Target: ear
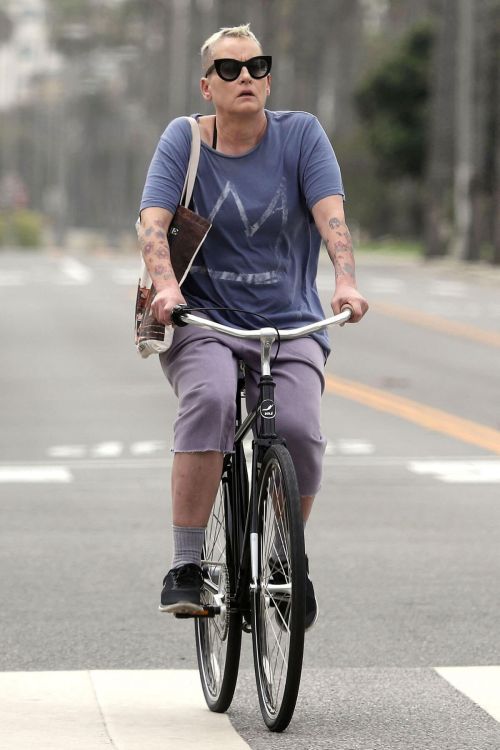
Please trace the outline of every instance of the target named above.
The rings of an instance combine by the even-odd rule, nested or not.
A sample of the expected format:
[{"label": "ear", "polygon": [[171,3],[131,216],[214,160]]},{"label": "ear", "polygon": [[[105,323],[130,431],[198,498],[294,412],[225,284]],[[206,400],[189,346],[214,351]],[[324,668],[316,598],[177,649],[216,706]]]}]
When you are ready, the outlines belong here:
[{"label": "ear", "polygon": [[211,101],[212,97],[212,95],[210,89],[210,85],[208,80],[205,76],[200,79],[200,90],[203,97],[206,101]]},{"label": "ear", "polygon": [[266,86],[266,95],[269,96],[271,92],[271,75],[270,73],[267,77]]}]

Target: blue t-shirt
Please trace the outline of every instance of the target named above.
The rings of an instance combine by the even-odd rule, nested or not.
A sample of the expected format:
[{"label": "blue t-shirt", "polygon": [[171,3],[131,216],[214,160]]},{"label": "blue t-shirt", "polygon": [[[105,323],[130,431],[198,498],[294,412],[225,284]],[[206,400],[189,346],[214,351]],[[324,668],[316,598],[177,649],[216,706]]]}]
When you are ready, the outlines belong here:
[{"label": "blue t-shirt", "polygon": [[[227,307],[254,312],[267,316],[278,328],[293,328],[319,320],[324,317],[316,286],[317,265],[321,240],[311,214],[312,207],[322,198],[344,193],[339,167],[329,139],[316,118],[306,112],[266,111],[268,125],[263,139],[250,151],[238,156],[224,155],[203,142],[193,196],[194,210],[212,222],[212,227],[182,287],[183,294],[189,304],[196,307]],[[165,208],[174,213],[179,202],[190,153],[191,129],[186,118],[177,118],[170,123],[161,138],[149,168],[140,209],[153,206]],[[245,313],[225,312],[210,312],[214,320],[239,327],[259,327],[265,323]],[[329,348],[327,332],[312,335],[328,353]]]}]

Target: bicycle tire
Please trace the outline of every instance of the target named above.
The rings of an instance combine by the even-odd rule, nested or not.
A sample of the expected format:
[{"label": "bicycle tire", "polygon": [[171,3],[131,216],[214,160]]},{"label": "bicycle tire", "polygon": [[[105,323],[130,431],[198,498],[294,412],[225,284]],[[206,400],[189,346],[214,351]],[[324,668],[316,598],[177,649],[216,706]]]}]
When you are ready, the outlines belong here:
[{"label": "bicycle tire", "polygon": [[234,693],[238,674],[242,632],[240,613],[230,609],[231,595],[234,591],[234,567],[230,555],[231,544],[228,517],[233,491],[232,471],[230,466],[220,484],[216,499],[207,526],[202,554],[202,566],[204,581],[202,592],[202,602],[213,605],[218,603],[222,608],[222,613],[211,618],[195,618],[195,635],[198,666],[203,691],[207,705],[211,711],[222,713],[230,706]]},{"label": "bicycle tire", "polygon": [[[287,449],[282,444],[269,447],[264,457],[258,480],[258,535],[259,581],[252,597],[252,632],[254,664],[261,713],[268,728],[273,731],[283,731],[288,725],[293,715],[299,690],[302,667],[305,625],[305,590],[306,576],[304,538],[300,497],[293,462]],[[276,543],[281,536],[281,545]]]}]

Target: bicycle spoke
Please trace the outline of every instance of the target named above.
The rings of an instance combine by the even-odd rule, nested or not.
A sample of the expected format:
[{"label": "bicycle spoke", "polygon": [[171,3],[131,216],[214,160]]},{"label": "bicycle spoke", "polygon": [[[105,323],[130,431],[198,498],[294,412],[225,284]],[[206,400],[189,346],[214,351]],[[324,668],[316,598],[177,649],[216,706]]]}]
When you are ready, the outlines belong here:
[{"label": "bicycle spoke", "polygon": [[303,539],[303,527],[300,510],[300,498],[289,453],[284,446],[272,446],[267,452],[262,465],[258,494],[259,510],[259,588],[256,594],[254,612],[254,653],[260,702],[263,716],[269,728],[281,731],[287,726],[293,713],[300,679],[304,632],[303,610],[305,591],[305,577]]},{"label": "bicycle spoke", "polygon": [[203,618],[195,621],[196,640],[199,670],[203,689],[208,706],[214,711],[225,711],[230,704],[235,687],[238,667],[241,636],[240,617],[229,613],[229,573],[226,561],[226,507],[230,500],[227,481],[222,481],[206,528],[202,559],[202,568],[204,580],[201,595],[203,604],[219,607],[221,611],[212,617]]}]

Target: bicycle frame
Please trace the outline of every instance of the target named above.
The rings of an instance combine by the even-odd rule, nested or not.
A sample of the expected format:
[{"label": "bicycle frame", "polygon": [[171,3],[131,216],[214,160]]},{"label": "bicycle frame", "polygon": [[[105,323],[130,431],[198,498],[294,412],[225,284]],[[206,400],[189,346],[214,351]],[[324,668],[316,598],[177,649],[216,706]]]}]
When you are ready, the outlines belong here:
[{"label": "bicycle frame", "polygon": [[[260,467],[266,450],[273,444],[285,444],[284,440],[277,435],[275,423],[276,410],[274,398],[275,384],[271,374],[271,349],[278,336],[282,340],[298,338],[335,324],[342,324],[348,321],[353,311],[347,306],[339,315],[294,329],[279,330],[269,327],[253,330],[236,329],[192,314],[187,306],[180,305],[172,311],[172,319],[175,325],[193,324],[240,338],[259,339],[261,343],[261,374],[259,384],[259,397],[256,406],[243,420],[241,404],[244,390],[245,377],[242,362],[240,366],[236,398],[236,415],[234,452],[224,458],[222,481],[232,484],[229,496],[235,498],[234,503],[225,509],[227,521],[231,529],[230,539],[235,547],[228,552],[234,569],[235,592],[229,605],[238,609],[249,623],[250,607],[250,592],[258,587],[258,513],[257,484]],[[255,430],[252,442],[252,466],[249,484],[243,441],[250,430]]]},{"label": "bicycle frame", "polygon": [[[249,592],[258,586],[258,522],[257,487],[258,475],[264,454],[271,445],[278,443],[283,444],[284,440],[277,435],[275,425],[276,408],[274,398],[275,383],[271,375],[270,366],[271,347],[276,337],[275,331],[261,338],[261,375],[259,383],[259,397],[257,403],[242,422],[242,400],[245,380],[244,367],[240,362],[240,367],[236,399],[236,430],[234,444],[234,453],[227,455],[225,461],[225,473],[227,481],[231,481],[233,491],[231,495],[235,500],[234,507],[227,509],[227,517],[232,520],[231,537],[236,543],[237,549],[231,550],[232,559],[235,563],[235,586],[234,601],[230,604],[237,607],[248,619],[250,613]],[[247,468],[243,440],[256,425],[255,433],[252,443],[252,463],[250,485],[247,478]]]}]

